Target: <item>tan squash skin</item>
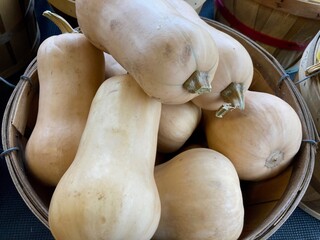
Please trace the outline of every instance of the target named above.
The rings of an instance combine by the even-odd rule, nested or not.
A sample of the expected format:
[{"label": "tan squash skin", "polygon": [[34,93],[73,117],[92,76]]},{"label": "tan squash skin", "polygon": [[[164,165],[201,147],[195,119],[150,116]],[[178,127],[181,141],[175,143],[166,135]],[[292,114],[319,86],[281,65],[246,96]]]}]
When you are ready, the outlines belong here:
[{"label": "tan squash skin", "polygon": [[[196,105],[204,109],[211,110],[218,110],[223,104],[230,103],[225,99],[219,94],[231,83],[238,83],[242,84],[242,90],[244,96],[252,81],[254,68],[253,65],[252,60],[249,54],[242,44],[234,38],[223,32],[204,22],[201,18],[197,18],[197,12],[185,2],[180,0],[165,0],[174,8],[190,20],[199,24],[204,23],[208,31],[216,43],[219,53],[219,63],[212,82],[211,81],[212,88],[211,92],[202,94],[191,100],[196,104]],[[235,95],[235,104],[242,104],[240,101],[245,98],[240,99]]]},{"label": "tan squash skin", "polygon": [[302,128],[300,120],[297,114],[291,106],[282,99],[271,94],[261,92],[247,91],[245,101],[247,106],[243,111],[235,110],[229,113],[221,119],[215,117],[214,111],[209,111],[203,110],[206,136],[209,147],[220,152],[229,158],[233,162],[241,180],[260,181],[275,176],[281,172],[292,162],[293,158],[298,151],[300,147],[302,139]]},{"label": "tan squash skin", "polygon": [[155,176],[156,182],[160,196],[162,212],[159,225],[153,239],[159,239],[204,240],[208,239],[229,240],[237,240],[242,231],[244,219],[244,210],[239,179],[235,169],[230,160],[221,154],[213,150],[206,148],[194,148],[181,153],[165,163],[155,166]]},{"label": "tan squash skin", "polygon": [[48,185],[55,186],[71,163],[75,156],[82,132],[84,128],[92,100],[99,86],[104,80],[104,62],[103,53],[92,45],[83,34],[77,33],[65,33],[46,39],[40,46],[37,55],[37,65],[39,80],[39,107],[36,124],[25,148],[26,165],[29,172],[43,183]]},{"label": "tan squash skin", "polygon": [[88,118],[75,159],[55,189],[49,208],[49,226],[56,239],[80,240],[97,239],[110,239],[115,240],[119,239],[146,240],[151,238],[158,225],[161,209],[159,197],[154,178],[154,169],[158,128],[160,119],[161,103],[147,96],[135,81],[127,74],[110,78],[101,85],[93,101]]},{"label": "tan squash skin", "polygon": [[191,102],[189,102],[182,104],[173,105],[163,104],[162,107],[158,137],[158,151],[164,153],[171,153],[178,150],[187,141],[194,131],[198,125],[201,119],[201,109]]},{"label": "tan squash skin", "polygon": [[105,65],[105,78],[107,79],[114,76],[119,75],[127,74],[127,72],[113,57],[109,54],[105,52],[104,51]]},{"label": "tan squash skin", "polygon": [[205,30],[202,22],[198,23],[191,21],[180,14],[164,0],[147,1],[143,0],[110,1],[92,0],[76,0],[76,9],[79,25],[85,35],[100,49],[111,54],[137,81],[147,94],[166,104],[177,104],[184,103],[201,94],[202,90],[198,93],[191,93],[182,86],[195,71],[201,73],[201,80],[206,79],[209,84],[212,80],[219,59],[217,46],[209,33]]}]

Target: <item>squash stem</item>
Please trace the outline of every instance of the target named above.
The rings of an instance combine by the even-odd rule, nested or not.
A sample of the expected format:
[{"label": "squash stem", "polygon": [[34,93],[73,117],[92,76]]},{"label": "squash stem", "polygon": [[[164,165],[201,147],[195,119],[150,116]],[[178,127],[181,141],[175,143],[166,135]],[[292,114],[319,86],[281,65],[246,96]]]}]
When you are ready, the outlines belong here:
[{"label": "squash stem", "polygon": [[59,15],[48,10],[45,10],[42,15],[46,17],[52,21],[59,29],[62,33],[76,33],[77,31],[73,29],[71,25],[62,17]]},{"label": "squash stem", "polygon": [[242,83],[237,83],[231,82],[220,94],[222,98],[226,103],[227,104],[224,104],[218,109],[216,113],[216,117],[221,118],[228,112],[233,109],[238,108],[243,111],[245,107],[244,96],[244,88]]},{"label": "squash stem", "polygon": [[188,92],[192,93],[196,93],[200,95],[200,94],[207,93],[211,91],[211,85],[208,80],[208,73],[206,72],[195,71],[183,84],[183,86]]},{"label": "squash stem", "polygon": [[220,94],[221,96],[225,102],[230,103],[236,108],[239,108],[240,110],[244,110],[245,106],[244,97],[244,87],[242,83],[237,83],[231,82]]},{"label": "squash stem", "polygon": [[216,112],[215,116],[219,118],[222,118],[225,114],[234,109],[235,109],[234,105],[233,107],[231,103],[226,103],[228,104],[223,104]]}]

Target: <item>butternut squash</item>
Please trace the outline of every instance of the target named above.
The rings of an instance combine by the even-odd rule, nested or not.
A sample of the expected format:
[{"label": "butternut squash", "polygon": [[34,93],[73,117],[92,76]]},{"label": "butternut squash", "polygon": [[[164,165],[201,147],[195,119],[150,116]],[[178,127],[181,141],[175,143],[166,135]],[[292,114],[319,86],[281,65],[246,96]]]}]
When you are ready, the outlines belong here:
[{"label": "butternut squash", "polygon": [[219,59],[218,66],[211,84],[212,88],[211,92],[205,93],[192,99],[195,104],[203,109],[212,110],[220,110],[217,114],[217,116],[222,117],[227,112],[235,108],[244,109],[245,105],[244,104],[245,93],[248,89],[252,82],[254,69],[251,57],[246,49],[238,40],[206,23],[203,19],[197,17],[197,12],[186,2],[179,0],[166,0],[175,10],[190,20],[198,24],[203,24],[215,42],[219,52]]},{"label": "butternut squash", "polygon": [[146,240],[151,238],[158,226],[161,210],[160,201],[154,178],[154,169],[157,139],[161,108],[161,103],[149,97],[145,93],[131,76],[127,74],[112,77],[106,80],[99,88],[92,103],[88,118],[75,159],[58,184],[53,194],[49,208],[49,225],[53,236],[57,239],[79,240],[84,239],[129,239]]},{"label": "butternut squash", "polygon": [[65,33],[56,36],[52,36],[43,41],[38,50],[37,57],[37,66],[39,81],[39,104],[36,124],[26,145],[25,154],[27,169],[32,175],[46,185],[55,186],[71,163],[75,156],[82,132],[86,122],[91,102],[99,86],[104,80],[104,61],[103,52],[92,45],[84,35],[79,33]]},{"label": "butternut squash", "polygon": [[201,119],[201,108],[189,101],[189,102],[182,104],[173,105],[163,104],[162,107],[158,137],[158,141],[157,148],[159,152],[166,153],[171,153],[177,151],[187,141],[194,131],[198,125]]},{"label": "butternut squash", "polygon": [[155,167],[155,178],[158,189],[160,195],[162,211],[159,225],[153,239],[177,239],[190,240],[198,239],[204,240],[208,239],[231,240],[237,240],[242,231],[244,220],[244,209],[239,179],[236,171],[230,160],[218,152],[207,148],[194,148],[180,153],[170,160]]},{"label": "butternut squash", "polygon": [[292,162],[293,158],[298,151],[300,147],[302,139],[302,127],[299,117],[293,108],[287,102],[276,96],[268,93],[251,91],[247,91],[245,101],[246,107],[243,111],[235,110],[229,113],[222,119],[217,118],[214,111],[203,110],[206,137],[209,147],[220,152],[230,159],[233,163],[241,180],[259,181],[270,178],[277,175],[281,172]]},{"label": "butternut squash", "polygon": [[166,104],[178,104],[187,102],[198,95],[211,90],[210,84],[216,70],[219,58],[217,46],[202,22],[191,21],[171,7],[165,0],[155,0],[151,1],[139,0],[111,1],[89,0],[76,0],[76,12],[79,25],[82,31],[91,41],[94,45],[113,56],[133,77],[148,95],[153,97]]}]

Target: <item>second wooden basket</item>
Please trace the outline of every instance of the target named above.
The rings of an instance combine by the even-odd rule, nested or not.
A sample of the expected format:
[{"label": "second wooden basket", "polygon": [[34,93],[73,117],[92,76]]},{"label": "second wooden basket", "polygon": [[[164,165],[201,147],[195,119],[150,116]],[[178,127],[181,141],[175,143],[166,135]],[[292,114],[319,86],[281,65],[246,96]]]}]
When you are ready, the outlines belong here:
[{"label": "second wooden basket", "polygon": [[279,63],[286,69],[294,65],[300,58],[305,48],[320,28],[320,21],[319,17],[320,9],[320,2],[309,0],[272,1],[252,0],[215,0],[216,12],[216,20],[234,28],[241,32],[255,41],[263,47],[278,60]]}]

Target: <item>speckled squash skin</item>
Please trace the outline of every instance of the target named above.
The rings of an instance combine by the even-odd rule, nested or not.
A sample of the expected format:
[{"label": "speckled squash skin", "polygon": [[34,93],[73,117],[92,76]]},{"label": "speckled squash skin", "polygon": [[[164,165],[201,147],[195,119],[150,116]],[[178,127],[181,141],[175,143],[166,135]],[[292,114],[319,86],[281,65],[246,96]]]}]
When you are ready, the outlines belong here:
[{"label": "speckled squash skin", "polygon": [[[217,67],[219,58],[218,50],[214,40],[205,28],[205,24],[201,22],[191,21],[165,1],[161,0],[146,1],[142,0],[109,1],[91,0],[77,0],[76,5],[77,20],[82,31],[95,46],[112,55],[119,64],[131,74],[148,95],[153,97],[166,104],[178,104],[187,102],[199,94],[190,92],[184,87],[184,83],[192,76],[196,76],[210,85]],[[195,18],[200,18],[197,14]]]},{"label": "speckled squash skin", "polygon": [[242,231],[244,220],[244,209],[239,179],[236,171],[230,160],[218,152],[207,148],[194,148],[180,153],[170,160],[155,167],[155,177],[158,189],[160,195],[162,211],[159,226],[153,238],[154,239],[178,239],[185,240],[202,239],[237,240]]},{"label": "speckled squash skin", "polygon": [[49,225],[52,233],[56,239],[82,240],[95,239],[126,239],[147,240],[151,238],[158,226],[161,210],[160,201],[154,178],[154,170],[156,150],[157,134],[160,119],[161,103],[147,96],[137,83],[127,74],[112,77],[106,80],[99,88],[92,103],[86,126],[83,133],[75,159],[56,187],[51,200],[49,210]]},{"label": "speckled squash skin", "polygon": [[66,33],[50,37],[43,41],[38,50],[37,57],[37,68],[39,80],[39,103],[36,123],[25,149],[26,165],[29,173],[46,185],[55,186],[73,161],[77,150],[81,135],[85,126],[92,100],[98,88],[104,80],[104,61],[103,52],[92,45],[84,35],[79,33]]},{"label": "speckled squash skin", "polygon": [[209,147],[220,152],[229,158],[233,162],[241,180],[245,180],[258,181],[270,178],[280,173],[292,162],[293,158],[299,150],[302,140],[302,126],[299,117],[293,108],[287,102],[276,96],[268,93],[251,91],[247,91],[245,100],[246,108],[243,110],[234,110],[228,113],[221,119],[216,117],[214,111],[203,111],[206,136]]}]

